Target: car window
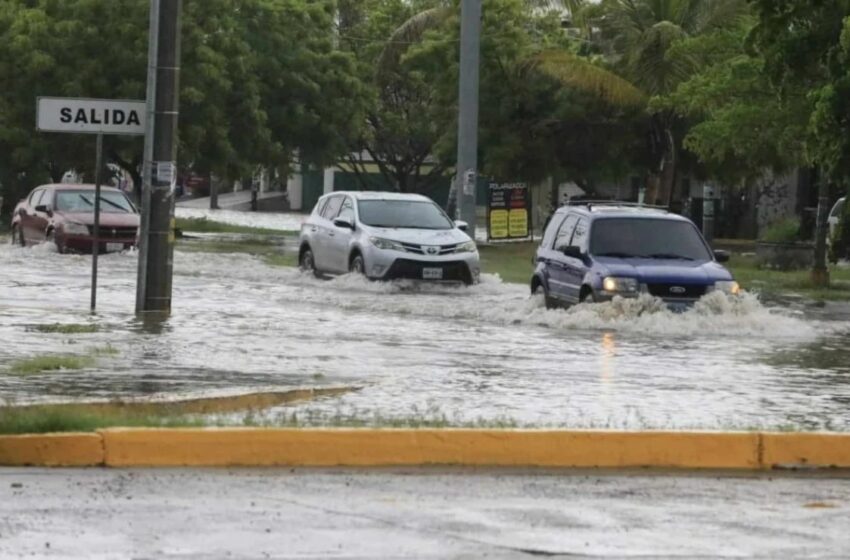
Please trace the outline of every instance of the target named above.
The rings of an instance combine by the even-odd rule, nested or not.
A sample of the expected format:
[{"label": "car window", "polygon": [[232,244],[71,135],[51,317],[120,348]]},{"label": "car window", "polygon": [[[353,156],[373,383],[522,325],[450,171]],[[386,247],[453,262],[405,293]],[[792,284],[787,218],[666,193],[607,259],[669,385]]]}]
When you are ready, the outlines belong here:
[{"label": "car window", "polygon": [[551,247],[557,232],[565,217],[565,214],[555,214],[551,219],[546,228],[543,239],[541,243],[542,247]]},{"label": "car window", "polygon": [[342,201],[343,196],[331,196],[322,211],[322,217],[329,220],[333,220],[337,215],[339,211]]},{"label": "car window", "polygon": [[588,227],[587,220],[581,218],[577,223],[570,245],[575,247],[584,248],[588,232]]},{"label": "car window", "polygon": [[52,206],[53,198],[53,191],[50,189],[44,189],[41,194],[41,196],[37,203],[39,205]]},{"label": "car window", "polygon": [[44,191],[43,189],[33,191],[30,196],[28,203],[32,208],[38,205],[37,201],[40,199]]},{"label": "car window", "polygon": [[[59,192],[56,198],[56,210],[64,212],[94,212],[95,194],[94,190],[64,190]],[[135,208],[123,193],[112,191],[102,191],[100,198],[100,209],[102,213],[135,213]]]},{"label": "car window", "polygon": [[343,201],[343,202],[338,218],[345,218],[353,222],[355,217],[354,214],[354,207],[351,198],[346,196]]},{"label": "car window", "polygon": [[312,214],[320,217],[329,198],[321,198],[316,204],[313,210]]},{"label": "car window", "polygon": [[432,201],[428,200],[402,199],[378,199],[374,200],[358,200],[358,210],[361,223],[372,227],[447,230],[453,229],[454,225],[442,209]]},{"label": "car window", "polygon": [[578,220],[578,216],[572,214],[567,216],[563,223],[560,227],[553,246],[556,249],[563,247],[568,246],[574,231],[575,226]]},{"label": "car window", "polygon": [[629,218],[606,218],[595,220],[590,233],[590,254],[597,256],[609,256],[621,258],[637,257],[648,258],[679,258],[689,260],[709,261],[713,258],[696,227],[691,222],[668,219]]}]

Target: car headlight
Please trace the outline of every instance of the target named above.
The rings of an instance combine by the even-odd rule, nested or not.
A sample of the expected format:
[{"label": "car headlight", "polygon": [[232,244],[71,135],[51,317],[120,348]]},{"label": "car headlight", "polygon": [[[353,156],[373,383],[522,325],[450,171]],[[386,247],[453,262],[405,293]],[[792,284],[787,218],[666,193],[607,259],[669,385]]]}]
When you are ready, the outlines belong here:
[{"label": "car headlight", "polygon": [[715,284],[715,290],[724,292],[724,293],[732,295],[736,295],[740,294],[741,290],[740,285],[735,281],[716,281]]},{"label": "car headlight", "polygon": [[621,293],[634,293],[638,291],[638,283],[635,278],[619,277],[605,277],[602,285],[604,292]]},{"label": "car headlight", "polygon": [[89,235],[89,228],[85,225],[77,223],[72,223],[71,222],[63,224],[63,230],[66,234],[75,235]]},{"label": "car headlight", "polygon": [[376,237],[370,237],[369,240],[376,248],[384,250],[391,250],[404,251],[403,246],[399,243],[395,241],[385,239]]},{"label": "car headlight", "polygon": [[460,244],[456,246],[455,251],[457,253],[471,253],[477,251],[477,247],[474,241],[471,240]]}]

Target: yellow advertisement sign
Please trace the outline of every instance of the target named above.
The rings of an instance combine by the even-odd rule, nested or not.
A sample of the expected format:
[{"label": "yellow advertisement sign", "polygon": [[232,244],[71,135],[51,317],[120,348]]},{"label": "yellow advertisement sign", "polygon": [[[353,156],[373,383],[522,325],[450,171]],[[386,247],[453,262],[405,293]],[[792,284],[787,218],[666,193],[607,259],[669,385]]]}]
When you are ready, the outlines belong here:
[{"label": "yellow advertisement sign", "polygon": [[528,224],[528,210],[516,208],[509,211],[509,223],[508,228],[510,237],[523,237],[527,236],[529,231]]},{"label": "yellow advertisement sign", "polygon": [[509,234],[509,210],[501,209],[490,211],[490,221],[489,225],[490,237],[494,239],[501,238],[507,238]]}]

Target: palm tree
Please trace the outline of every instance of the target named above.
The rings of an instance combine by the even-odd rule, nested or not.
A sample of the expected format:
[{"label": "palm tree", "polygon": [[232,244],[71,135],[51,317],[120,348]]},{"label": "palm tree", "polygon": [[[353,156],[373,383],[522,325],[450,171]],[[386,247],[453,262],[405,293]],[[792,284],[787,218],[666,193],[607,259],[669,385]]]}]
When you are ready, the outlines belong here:
[{"label": "palm tree", "polygon": [[[648,202],[669,205],[676,193],[673,188],[680,145],[676,130],[682,124],[673,111],[668,109],[653,110],[648,103],[651,97],[667,95],[698,69],[699,62],[678,54],[673,47],[685,40],[716,31],[735,24],[748,14],[747,0],[602,0],[600,4],[581,0],[528,0],[529,9],[555,9],[569,16],[569,22],[595,50],[603,54],[605,63],[564,50],[551,50],[537,53],[522,63],[531,68],[557,80],[566,87],[593,93],[613,105],[630,107],[643,106],[649,113],[650,122],[648,144],[657,164],[648,174]],[[393,33],[379,61],[380,69],[391,70],[410,44],[421,39],[426,31],[442,23],[452,12],[452,7],[438,7],[416,14]]]},{"label": "palm tree", "polygon": [[[630,81],[650,98],[670,94],[697,69],[698,62],[678,54],[673,47],[685,40],[703,35],[737,24],[750,11],[746,0],[603,0],[599,5],[586,5],[582,12],[588,27],[599,31],[594,34],[594,42],[611,57],[613,70]],[[647,199],[653,202],[668,205],[676,194],[673,188],[681,140],[675,136],[680,123],[679,118],[669,109],[650,111],[650,147],[658,162],[657,168],[650,173]]]}]

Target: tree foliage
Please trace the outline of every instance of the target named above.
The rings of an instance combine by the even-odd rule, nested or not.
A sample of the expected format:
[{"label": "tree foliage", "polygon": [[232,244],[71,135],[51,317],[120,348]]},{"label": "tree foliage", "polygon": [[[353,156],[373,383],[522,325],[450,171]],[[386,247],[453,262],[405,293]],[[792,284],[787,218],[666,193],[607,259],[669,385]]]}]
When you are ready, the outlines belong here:
[{"label": "tree foliage", "polygon": [[[308,2],[304,0],[206,0],[184,3],[180,87],[179,164],[235,179],[259,165],[287,167],[296,152],[316,162],[332,162],[348,145],[349,137],[359,133],[366,96],[355,73],[353,59],[333,46],[334,5],[329,2]],[[0,137],[2,181],[10,205],[25,189],[48,178],[58,180],[66,169],[90,170],[94,159],[93,139],[68,134],[35,133],[35,100],[38,95],[144,99],[147,70],[148,2],[133,0],[0,0],[0,84]],[[137,176],[142,148],[141,139],[107,138],[107,155]]]}]

